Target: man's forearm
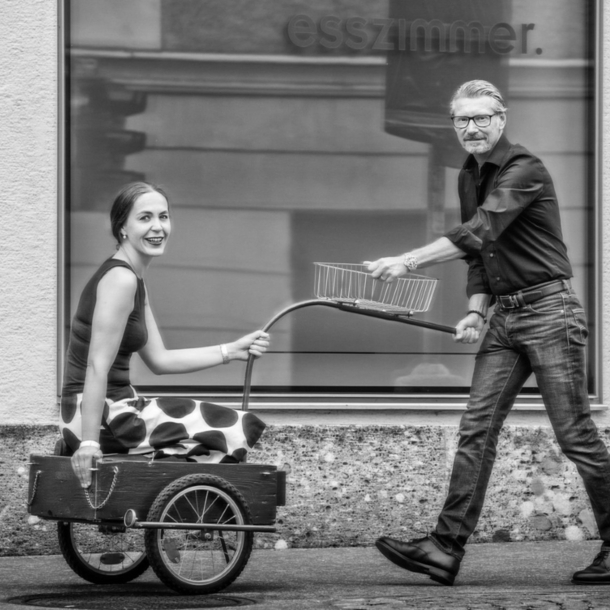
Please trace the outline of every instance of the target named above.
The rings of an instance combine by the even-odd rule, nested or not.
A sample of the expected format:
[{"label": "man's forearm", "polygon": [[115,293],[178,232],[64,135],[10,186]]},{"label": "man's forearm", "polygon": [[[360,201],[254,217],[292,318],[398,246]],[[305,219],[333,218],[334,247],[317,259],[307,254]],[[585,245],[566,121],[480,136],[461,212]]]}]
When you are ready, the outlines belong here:
[{"label": "man's forearm", "polygon": [[427,245],[409,252],[417,258],[418,267],[424,267],[435,264],[457,259],[464,257],[465,253],[446,237],[442,237],[437,240]]},{"label": "man's forearm", "polygon": [[427,266],[464,257],[465,253],[456,246],[446,237],[442,237],[434,242],[423,247],[410,251],[403,255],[381,258],[375,261],[364,261],[373,278],[390,282],[405,275],[408,271],[412,271],[418,268]]},{"label": "man's forearm", "polygon": [[468,307],[469,311],[476,311],[481,313],[484,318],[487,316],[489,305],[492,295],[482,293],[478,293],[474,294],[470,297]]}]

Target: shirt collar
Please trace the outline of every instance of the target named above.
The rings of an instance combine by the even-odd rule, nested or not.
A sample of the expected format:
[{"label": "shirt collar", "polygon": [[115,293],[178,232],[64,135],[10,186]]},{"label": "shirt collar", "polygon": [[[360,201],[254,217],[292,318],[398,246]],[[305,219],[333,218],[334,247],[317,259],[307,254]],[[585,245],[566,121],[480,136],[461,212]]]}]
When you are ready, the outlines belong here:
[{"label": "shirt collar", "polygon": [[[511,144],[503,133],[484,164],[491,163],[499,167],[506,153],[511,148]],[[463,170],[472,171],[477,162],[473,154],[469,154],[463,166]]]}]

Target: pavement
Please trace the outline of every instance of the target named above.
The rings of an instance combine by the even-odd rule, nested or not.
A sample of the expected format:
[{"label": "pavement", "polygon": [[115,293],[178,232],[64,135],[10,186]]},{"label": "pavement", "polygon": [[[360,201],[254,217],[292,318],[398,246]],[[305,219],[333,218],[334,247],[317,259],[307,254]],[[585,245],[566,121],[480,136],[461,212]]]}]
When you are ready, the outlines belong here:
[{"label": "pavement", "polygon": [[25,610],[29,607],[93,610],[178,610],[251,606],[253,610],[403,610],[407,609],[430,610],[610,610],[610,586],[577,586],[570,583],[572,572],[589,564],[599,549],[599,542],[591,541],[573,542],[551,541],[477,544],[470,545],[455,586],[448,587],[435,583],[425,576],[408,572],[391,564],[372,547],[310,549],[254,550],[244,571],[234,583],[218,594],[207,596],[178,595],[164,586],[150,569],[135,581],[125,585],[91,585],[74,574],[60,555],[46,556],[0,557],[0,610]]}]

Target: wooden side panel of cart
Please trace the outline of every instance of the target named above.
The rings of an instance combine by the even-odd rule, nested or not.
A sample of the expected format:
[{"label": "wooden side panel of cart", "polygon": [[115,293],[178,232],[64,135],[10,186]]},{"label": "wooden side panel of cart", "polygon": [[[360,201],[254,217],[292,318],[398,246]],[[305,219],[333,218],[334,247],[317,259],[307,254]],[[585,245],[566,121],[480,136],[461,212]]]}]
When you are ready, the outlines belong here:
[{"label": "wooden side panel of cart", "polygon": [[30,513],[42,518],[69,521],[122,521],[126,511],[133,508],[138,519],[145,520],[150,507],[159,493],[169,484],[180,477],[192,474],[206,474],[221,477],[236,487],[243,495],[251,511],[253,525],[270,525],[275,522],[277,506],[285,505],[285,473],[274,466],[251,464],[205,464],[167,460],[154,461],[138,456],[106,456],[98,462],[88,496],[73,473],[70,457],[31,455],[28,497],[28,508]]}]

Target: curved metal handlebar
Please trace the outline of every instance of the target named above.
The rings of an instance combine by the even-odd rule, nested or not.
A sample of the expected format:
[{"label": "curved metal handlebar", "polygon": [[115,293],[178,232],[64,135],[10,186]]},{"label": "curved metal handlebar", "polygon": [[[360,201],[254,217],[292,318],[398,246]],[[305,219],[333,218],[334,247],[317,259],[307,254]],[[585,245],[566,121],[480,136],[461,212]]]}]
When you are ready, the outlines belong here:
[{"label": "curved metal handlebar", "polygon": [[[330,300],[316,299],[300,302],[289,306],[276,315],[266,324],[262,330],[266,332],[278,321],[287,314],[296,310],[312,306],[323,306],[386,320],[395,321],[452,334],[456,334],[456,328],[425,321],[412,319],[410,316],[401,314],[393,314],[381,311],[361,309],[356,306]],[[242,404],[242,410],[247,412],[251,385],[251,380],[254,357],[250,354],[246,366]]]}]

